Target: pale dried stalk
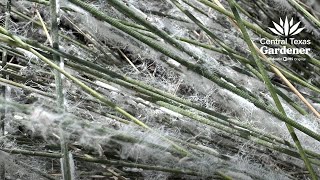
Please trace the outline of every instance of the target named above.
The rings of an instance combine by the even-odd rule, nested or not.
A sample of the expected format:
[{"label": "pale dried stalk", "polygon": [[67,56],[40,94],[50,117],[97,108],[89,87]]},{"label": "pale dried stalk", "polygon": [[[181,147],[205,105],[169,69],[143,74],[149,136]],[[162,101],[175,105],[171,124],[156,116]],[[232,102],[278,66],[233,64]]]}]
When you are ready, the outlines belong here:
[{"label": "pale dried stalk", "polygon": [[42,26],[45,32],[47,38],[52,48],[53,44],[51,36],[50,36],[45,24],[38,10],[36,10],[37,16],[38,16]]}]

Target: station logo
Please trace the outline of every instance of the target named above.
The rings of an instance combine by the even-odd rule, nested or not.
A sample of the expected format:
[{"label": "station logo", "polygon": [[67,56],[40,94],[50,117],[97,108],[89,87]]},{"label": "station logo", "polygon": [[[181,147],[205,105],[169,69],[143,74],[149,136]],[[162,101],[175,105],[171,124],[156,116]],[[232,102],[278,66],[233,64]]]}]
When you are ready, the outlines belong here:
[{"label": "station logo", "polygon": [[278,24],[273,21],[274,27],[276,28],[273,28],[269,27],[269,28],[274,34],[286,37],[291,36],[293,36],[301,32],[304,28],[305,27],[299,28],[301,21],[295,24],[293,22],[293,18],[292,18],[289,23],[287,16],[284,22],[280,17],[280,24]]},{"label": "station logo", "polygon": [[[306,27],[299,27],[301,22],[294,23],[294,19],[292,17],[290,22],[286,16],[284,21],[281,17],[279,23],[273,22],[274,27],[269,27],[269,30],[273,33],[279,37],[272,39],[268,39],[264,38],[260,39],[261,46],[260,50],[263,54],[272,55],[288,55],[281,57],[277,58],[273,58],[273,60],[281,60],[285,61],[294,60],[306,60],[302,57],[296,57],[300,55],[305,55],[310,53],[311,49],[306,47],[306,46],[311,44],[311,40],[305,39],[296,39],[294,36],[302,32]],[[303,45],[303,48],[296,48],[300,46]]]}]

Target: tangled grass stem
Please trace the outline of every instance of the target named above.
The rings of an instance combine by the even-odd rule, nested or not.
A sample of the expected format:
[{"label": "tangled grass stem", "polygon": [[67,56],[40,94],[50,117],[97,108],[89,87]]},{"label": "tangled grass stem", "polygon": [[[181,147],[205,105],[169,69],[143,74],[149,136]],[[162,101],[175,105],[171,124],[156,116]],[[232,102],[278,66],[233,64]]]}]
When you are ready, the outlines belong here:
[{"label": "tangled grass stem", "polygon": [[[317,107],[317,95],[319,91],[317,80],[319,60],[306,56],[306,62],[272,62],[259,53],[250,38],[273,38],[263,21],[267,18],[280,15],[269,2],[245,0],[238,4],[230,0],[231,8],[225,9],[226,1],[212,0],[208,1],[202,0],[132,1],[112,0],[108,1],[60,0],[49,1],[28,0],[15,2],[10,16],[15,23],[6,28],[0,27],[0,53],[7,52],[10,62],[5,65],[0,73],[10,74],[10,79],[0,78],[0,84],[8,87],[12,92],[9,99],[0,98],[1,111],[5,106],[12,115],[7,122],[6,136],[1,137],[3,151],[33,156],[29,157],[11,155],[9,158],[32,164],[31,168],[15,162],[6,164],[6,175],[11,173],[11,165],[24,167],[26,177],[46,177],[45,173],[37,173],[37,168],[48,172],[49,156],[56,154],[55,159],[60,159],[61,169],[55,164],[54,169],[64,179],[84,178],[99,175],[106,177],[113,176],[121,178],[151,177],[188,178],[191,174],[194,178],[231,179],[238,179],[238,175],[254,179],[265,179],[308,178],[309,173],[314,180],[313,167],[320,166],[320,155],[317,148],[320,138],[314,117],[301,107],[295,96],[291,96],[290,89],[277,77],[271,77],[279,74],[298,85],[296,89]],[[65,112],[61,113],[56,101],[60,97],[64,100]],[[44,22],[39,22],[31,12],[37,8]],[[57,23],[57,7],[61,8],[60,23],[50,27],[50,22]],[[55,46],[47,45],[48,34],[54,35]],[[315,37],[309,36],[312,41],[311,49],[318,50]],[[54,81],[55,73],[62,76],[63,84]],[[134,71],[123,59],[128,59],[138,71]],[[244,22],[239,15],[239,11],[250,20]],[[25,146],[39,151],[24,151]],[[47,28],[46,38],[44,33],[34,34]],[[253,30],[252,37],[248,36],[247,29]],[[66,95],[59,94],[59,84]],[[243,35],[234,31],[228,21]],[[307,31],[296,36],[301,37],[311,32]],[[0,8],[5,9],[4,3],[0,2]],[[285,3],[287,8],[292,9],[289,3]],[[301,167],[303,160],[307,168]],[[65,66],[59,66],[62,59]],[[283,129],[286,124],[289,132]],[[55,152],[47,154],[40,151]],[[19,132],[15,133],[17,124]]]},{"label": "tangled grass stem", "polygon": [[[105,81],[104,80],[115,83],[128,88],[155,98],[156,99],[164,101],[168,103],[175,104],[172,100],[198,110],[201,112],[214,116],[220,119],[244,128],[259,134],[264,134],[253,129],[247,126],[242,125],[236,121],[232,120],[228,117],[213,111],[190,102],[186,100],[180,98],[169,93],[164,92],[153,87],[145,84],[137,80],[132,79],[128,77],[118,74],[87,61],[80,59],[62,52],[59,52],[52,49],[39,44],[32,41],[26,41],[37,47],[50,52],[58,54],[63,57],[67,58],[79,64],[70,63],[68,60],[65,64],[73,68],[95,76],[99,78],[102,78],[101,81]],[[290,143],[281,139],[271,136],[266,137],[272,140],[275,140],[285,145],[289,145],[289,147],[294,147]]]},{"label": "tangled grass stem", "polygon": [[[145,164],[132,163],[130,162],[111,160],[94,158],[90,156],[86,155],[88,156],[74,156],[76,160],[101,164],[115,165],[122,166],[126,167],[139,168],[147,170],[151,170],[167,172],[178,174],[183,174],[197,176],[202,176],[197,173],[192,171],[187,170],[183,170],[172,168],[162,167],[156,166],[152,166]],[[14,149],[0,148],[0,150],[11,154],[20,154],[28,156],[34,156],[50,158],[60,158],[63,156],[59,153],[52,153],[37,151],[31,151],[19,149]]]},{"label": "tangled grass stem", "polygon": [[102,95],[98,93],[76,78],[45,57],[32,48],[18,37],[14,35],[11,34],[2,27],[0,27],[0,33],[2,33],[12,38],[14,40],[7,39],[7,42],[14,43],[15,43],[17,47],[23,48],[31,52],[50,66],[64,75],[69,79],[79,86],[85,91],[105,104],[126,117],[131,120],[138,125],[154,133],[158,136],[166,141],[170,144],[175,148],[180,151],[180,153],[186,156],[190,153],[189,152],[183,148],[176,144],[170,140],[159,134],[141,121],[134,117],[130,114],[112,102],[107,99]]}]

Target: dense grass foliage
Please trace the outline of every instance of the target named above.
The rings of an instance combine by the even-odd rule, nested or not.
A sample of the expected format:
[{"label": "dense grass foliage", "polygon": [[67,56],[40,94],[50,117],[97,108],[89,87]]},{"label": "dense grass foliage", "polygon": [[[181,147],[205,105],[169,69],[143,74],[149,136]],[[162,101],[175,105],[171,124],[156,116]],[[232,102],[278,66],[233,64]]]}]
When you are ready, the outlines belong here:
[{"label": "dense grass foliage", "polygon": [[307,0],[221,0],[110,0],[106,1],[72,0],[6,0],[0,2],[0,51],[1,55],[0,140],[0,179],[141,179],[289,179],[318,179],[320,175],[320,19],[320,7],[317,1]]}]

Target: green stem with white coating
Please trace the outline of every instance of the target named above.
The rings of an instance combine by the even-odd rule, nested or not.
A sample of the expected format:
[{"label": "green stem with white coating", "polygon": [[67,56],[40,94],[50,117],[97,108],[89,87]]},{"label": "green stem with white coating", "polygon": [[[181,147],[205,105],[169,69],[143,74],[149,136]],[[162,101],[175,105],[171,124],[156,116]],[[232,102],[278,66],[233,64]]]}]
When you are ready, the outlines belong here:
[{"label": "green stem with white coating", "polygon": [[[72,180],[72,174],[70,165],[71,165],[69,156],[68,145],[66,138],[62,130],[61,129],[60,138],[60,143],[62,156],[61,161],[61,167],[63,178],[65,180]],[[50,0],[51,30],[52,41],[52,45],[53,49],[58,50],[59,50],[59,35],[58,16],[58,12],[61,10],[57,6],[58,1],[56,0]],[[63,84],[62,77],[61,73],[57,70],[54,70],[56,88],[57,100],[57,105],[59,108],[60,113],[64,113],[64,103]],[[55,54],[53,54],[53,59],[56,64],[62,69],[63,69],[63,60],[59,55]]]},{"label": "green stem with white coating", "polygon": [[319,29],[320,27],[320,21],[311,14],[304,8],[295,0],[288,0],[291,5],[298,10],[301,11],[304,16],[306,16],[308,20],[312,22],[317,26],[318,26]]}]

